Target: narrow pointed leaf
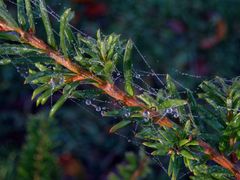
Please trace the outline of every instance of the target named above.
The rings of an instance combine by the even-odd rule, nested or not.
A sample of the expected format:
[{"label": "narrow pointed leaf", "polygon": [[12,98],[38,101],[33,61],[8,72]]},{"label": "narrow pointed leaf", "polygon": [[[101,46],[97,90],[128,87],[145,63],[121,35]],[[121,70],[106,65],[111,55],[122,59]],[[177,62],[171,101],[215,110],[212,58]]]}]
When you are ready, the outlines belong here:
[{"label": "narrow pointed leaf", "polygon": [[60,44],[61,50],[62,50],[65,57],[69,56],[68,55],[67,50],[68,48],[67,49],[66,39],[66,35],[65,37],[67,30],[69,21],[73,18],[74,14],[71,10],[70,8],[66,10],[61,17],[60,22]]},{"label": "narrow pointed leaf", "polygon": [[29,31],[33,33],[35,33],[35,26],[34,17],[32,12],[32,8],[30,0],[25,0],[26,13],[28,18],[29,27],[30,27]]},{"label": "narrow pointed leaf", "polygon": [[186,158],[193,160],[196,160],[198,158],[195,156],[190,152],[184,149],[180,151],[181,155]]},{"label": "narrow pointed leaf", "polygon": [[174,98],[179,98],[178,92],[176,87],[171,77],[169,77],[171,76],[167,74],[166,78],[167,88],[168,91],[170,95]]},{"label": "narrow pointed leaf", "polygon": [[179,99],[169,99],[167,100],[166,100],[158,106],[160,110],[161,109],[164,109],[177,107],[182,106],[187,104],[187,101]]},{"label": "narrow pointed leaf", "polygon": [[12,41],[19,42],[20,40],[19,35],[13,32],[0,32],[0,39],[7,40],[8,41]]},{"label": "narrow pointed leaf", "polygon": [[108,81],[112,82],[112,73],[114,69],[114,63],[111,61],[110,61],[106,62],[106,64],[104,66],[104,72],[105,76]]},{"label": "narrow pointed leaf", "polygon": [[0,65],[6,65],[11,63],[11,59],[6,59],[8,58],[4,59],[1,59],[0,61]]},{"label": "narrow pointed leaf", "polygon": [[42,18],[43,24],[44,24],[47,35],[47,40],[48,42],[51,46],[56,48],[56,44],[53,32],[51,23],[50,22],[46,7],[45,0],[39,0],[39,5]]},{"label": "narrow pointed leaf", "polygon": [[113,133],[122,128],[130,124],[132,122],[129,120],[122,120],[122,121],[118,123],[111,128],[109,132],[112,133]]},{"label": "narrow pointed leaf", "polygon": [[9,44],[2,44],[0,48],[0,55],[17,55],[21,54],[22,55],[27,54],[38,53],[42,53],[39,50],[28,46],[24,46]]},{"label": "narrow pointed leaf", "polygon": [[62,95],[59,99],[54,105],[51,109],[50,111],[50,115],[48,116],[53,117],[59,108],[65,103],[68,98],[68,97],[67,93],[66,95]]},{"label": "narrow pointed leaf", "polygon": [[123,62],[123,67],[125,83],[125,91],[131,96],[135,95],[134,94],[134,92],[132,84],[132,68],[131,55],[133,44],[131,40],[130,39],[127,43],[124,55]]},{"label": "narrow pointed leaf", "polygon": [[24,0],[17,0],[17,6],[18,16],[18,20],[19,24],[23,26],[24,28],[26,25],[25,13],[25,9],[24,6],[25,8]]},{"label": "narrow pointed leaf", "polygon": [[42,86],[41,86],[37,88],[33,91],[32,98],[32,100],[38,95],[44,91],[45,91],[50,87],[48,85],[44,85]]}]

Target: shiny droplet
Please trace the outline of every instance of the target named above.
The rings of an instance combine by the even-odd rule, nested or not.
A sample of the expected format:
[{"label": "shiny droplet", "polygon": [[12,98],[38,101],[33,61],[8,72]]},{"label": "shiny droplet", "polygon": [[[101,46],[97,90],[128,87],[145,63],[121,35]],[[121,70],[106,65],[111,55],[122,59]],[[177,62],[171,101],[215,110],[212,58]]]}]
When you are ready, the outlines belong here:
[{"label": "shiny droplet", "polygon": [[85,101],[86,105],[91,105],[91,100],[88,99]]},{"label": "shiny droplet", "polygon": [[178,113],[174,113],[173,117],[174,115],[174,118],[178,118],[179,116],[179,114]]},{"label": "shiny droplet", "polygon": [[144,119],[143,120],[144,122],[148,122],[150,118],[150,112],[146,110],[145,110],[142,115],[143,115]]},{"label": "shiny droplet", "polygon": [[149,118],[144,118],[143,120],[144,122],[148,122],[149,120]]},{"label": "shiny droplet", "polygon": [[149,118],[150,116],[150,112],[146,110],[147,111],[144,111],[142,115],[143,115],[143,117]]},{"label": "shiny droplet", "polygon": [[169,114],[170,114],[174,111],[173,110],[172,108],[168,108],[167,110],[166,108],[166,113]]},{"label": "shiny droplet", "polygon": [[131,115],[131,113],[129,111],[125,113],[124,116],[126,117],[130,117]]},{"label": "shiny droplet", "polygon": [[99,112],[101,111],[101,107],[97,106],[99,107],[96,107],[96,111]]},{"label": "shiny droplet", "polygon": [[141,77],[140,74],[136,74],[135,78],[136,77],[138,79]]}]

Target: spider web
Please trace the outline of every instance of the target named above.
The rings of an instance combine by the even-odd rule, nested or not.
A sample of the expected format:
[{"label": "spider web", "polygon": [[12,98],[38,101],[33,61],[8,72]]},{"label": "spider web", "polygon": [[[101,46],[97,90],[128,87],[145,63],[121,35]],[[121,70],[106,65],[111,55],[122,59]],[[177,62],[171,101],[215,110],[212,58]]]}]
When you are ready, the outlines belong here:
[{"label": "spider web", "polygon": [[[153,97],[156,97],[159,89],[166,89],[166,84],[165,80],[167,74],[156,73],[147,59],[141,52],[134,42],[133,46],[138,56],[137,61],[143,65],[138,67],[142,67],[142,69],[134,67],[132,71],[133,77],[133,85],[137,94],[145,93]],[[93,116],[96,117],[96,112],[99,116],[104,115],[105,112],[112,110],[112,107],[118,107],[122,106],[116,101],[112,99],[102,99],[93,97],[95,98],[88,98],[81,101],[77,99],[71,99],[71,101],[87,111]],[[120,131],[114,134],[118,136],[138,147],[142,146],[141,141],[136,139],[134,135],[138,132],[138,125],[137,121],[132,129],[132,135],[121,134]],[[29,63],[13,63],[18,72],[25,78],[28,76]],[[198,82],[208,78],[202,76],[185,73],[175,69],[175,71],[178,75],[190,80],[193,79]],[[124,82],[123,73],[117,68],[113,75],[114,79],[114,83],[120,87],[122,86]],[[188,92],[192,92],[194,93],[198,91],[198,88],[192,91],[188,88],[182,83],[174,79],[173,80],[178,88],[180,94],[184,95]],[[168,174],[166,165],[161,162],[161,158],[156,156],[152,156],[146,149],[145,152],[156,164],[160,166],[164,173]],[[48,6],[46,10],[52,18],[59,22],[61,17],[53,10]],[[38,2],[35,0],[31,0],[31,2],[34,6],[33,13],[36,18],[41,18],[40,13],[36,10],[38,6]],[[79,33],[84,36],[90,39],[94,39],[92,37],[69,24],[72,29],[74,33]],[[180,171],[180,179],[181,179],[188,175],[191,171],[183,172]],[[177,113],[177,116],[184,117],[189,116],[188,114]],[[159,132],[152,123],[152,130],[157,133]],[[6,0],[10,3],[16,6],[16,2],[10,0]],[[26,56],[19,55],[22,59],[27,59],[30,57]],[[59,37],[58,31],[53,30],[54,34]],[[129,117],[129,111],[124,114],[125,117]],[[53,98],[51,95],[51,108],[53,104]],[[148,121],[150,118],[143,118],[144,121]],[[225,109],[227,108],[219,106],[219,109]],[[33,84],[31,88],[36,88]],[[166,97],[166,99],[170,99],[172,97]],[[198,117],[198,115],[193,115],[194,117]],[[21,46],[26,47],[23,43]],[[154,87],[152,86],[154,82]],[[214,79],[211,80],[214,81]]]}]

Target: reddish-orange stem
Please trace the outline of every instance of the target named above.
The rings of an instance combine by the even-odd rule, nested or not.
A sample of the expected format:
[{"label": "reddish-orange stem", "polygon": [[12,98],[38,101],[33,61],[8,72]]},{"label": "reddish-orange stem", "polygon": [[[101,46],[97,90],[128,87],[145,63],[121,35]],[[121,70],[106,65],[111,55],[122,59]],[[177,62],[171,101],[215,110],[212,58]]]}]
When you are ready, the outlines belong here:
[{"label": "reddish-orange stem", "polygon": [[[107,94],[116,100],[120,101],[128,106],[136,106],[141,107],[144,111],[149,109],[139,100],[135,97],[131,97],[121,90],[115,86],[115,85],[101,79],[90,72],[82,68],[78,65],[73,62],[69,59],[62,56],[58,51],[52,50],[49,46],[32,34],[25,32],[21,29],[12,27],[8,25],[4,22],[0,20],[0,31],[12,31],[17,32],[25,43],[30,45],[40,50],[45,53],[59,64],[65,67],[77,75],[67,80],[68,81],[77,81],[85,79],[90,79],[95,81],[97,83],[93,83],[94,86],[102,90]],[[210,145],[203,141],[199,141],[199,145],[204,148],[206,154],[210,155],[210,159],[214,161],[234,174],[236,178],[240,180],[240,170],[238,166],[234,164],[230,161],[224,156],[220,154],[213,148]],[[166,117],[160,118],[158,113],[156,111],[150,110],[151,117],[155,117],[153,121],[161,126],[165,126],[169,128],[172,128],[174,124],[171,120]]]}]

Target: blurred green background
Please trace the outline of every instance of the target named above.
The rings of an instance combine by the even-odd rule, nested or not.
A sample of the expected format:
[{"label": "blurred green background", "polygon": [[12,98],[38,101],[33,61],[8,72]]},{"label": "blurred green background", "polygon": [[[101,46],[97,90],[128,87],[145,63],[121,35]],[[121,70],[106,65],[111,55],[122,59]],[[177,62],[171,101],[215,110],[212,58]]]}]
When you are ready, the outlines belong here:
[{"label": "blurred green background", "polygon": [[[181,73],[185,73],[198,76],[202,79],[208,79],[217,75],[228,78],[238,76],[240,71],[239,65],[240,35],[240,1],[236,0],[196,0],[192,1],[188,0],[114,0],[48,0],[47,4],[56,12],[61,15],[65,8],[71,7],[75,12],[76,16],[72,22],[74,26],[91,36],[95,36],[95,32],[99,27],[106,35],[114,32],[122,35],[123,39],[132,38],[156,73],[169,73],[176,79],[188,87],[194,88],[199,80]],[[55,120],[47,120],[46,115],[35,119],[29,114],[36,114],[50,108],[46,106],[37,108],[31,100],[32,87],[23,86],[23,79],[13,66],[0,67],[0,179],[17,179],[20,164],[27,171],[35,167],[27,167],[25,162],[30,164],[39,160],[31,157],[31,153],[25,152],[30,142],[36,142],[31,152],[38,147],[40,142],[46,142],[47,146],[43,146],[43,150],[36,150],[39,154],[51,151],[46,161],[41,161],[39,166],[56,166],[51,179],[58,177],[64,179],[106,179],[109,173],[116,170],[114,166],[124,160],[124,152],[129,151],[136,151],[140,148],[120,136],[109,134],[108,131],[114,120],[103,118],[92,109],[86,109],[84,103],[68,102],[58,113]],[[157,162],[151,165],[153,172],[145,179],[168,179]],[[49,130],[42,134],[41,123],[30,124],[34,119],[37,123],[39,119],[44,119],[49,126]],[[135,68],[144,69],[144,64],[139,56],[135,52],[134,60]],[[127,129],[121,133],[127,136],[131,131]],[[14,13],[14,7],[11,3],[7,3]],[[52,22],[57,26],[57,21],[52,18]],[[39,134],[32,129],[40,129]],[[164,165],[165,159],[162,159]],[[51,165],[53,160],[55,164]]]}]

